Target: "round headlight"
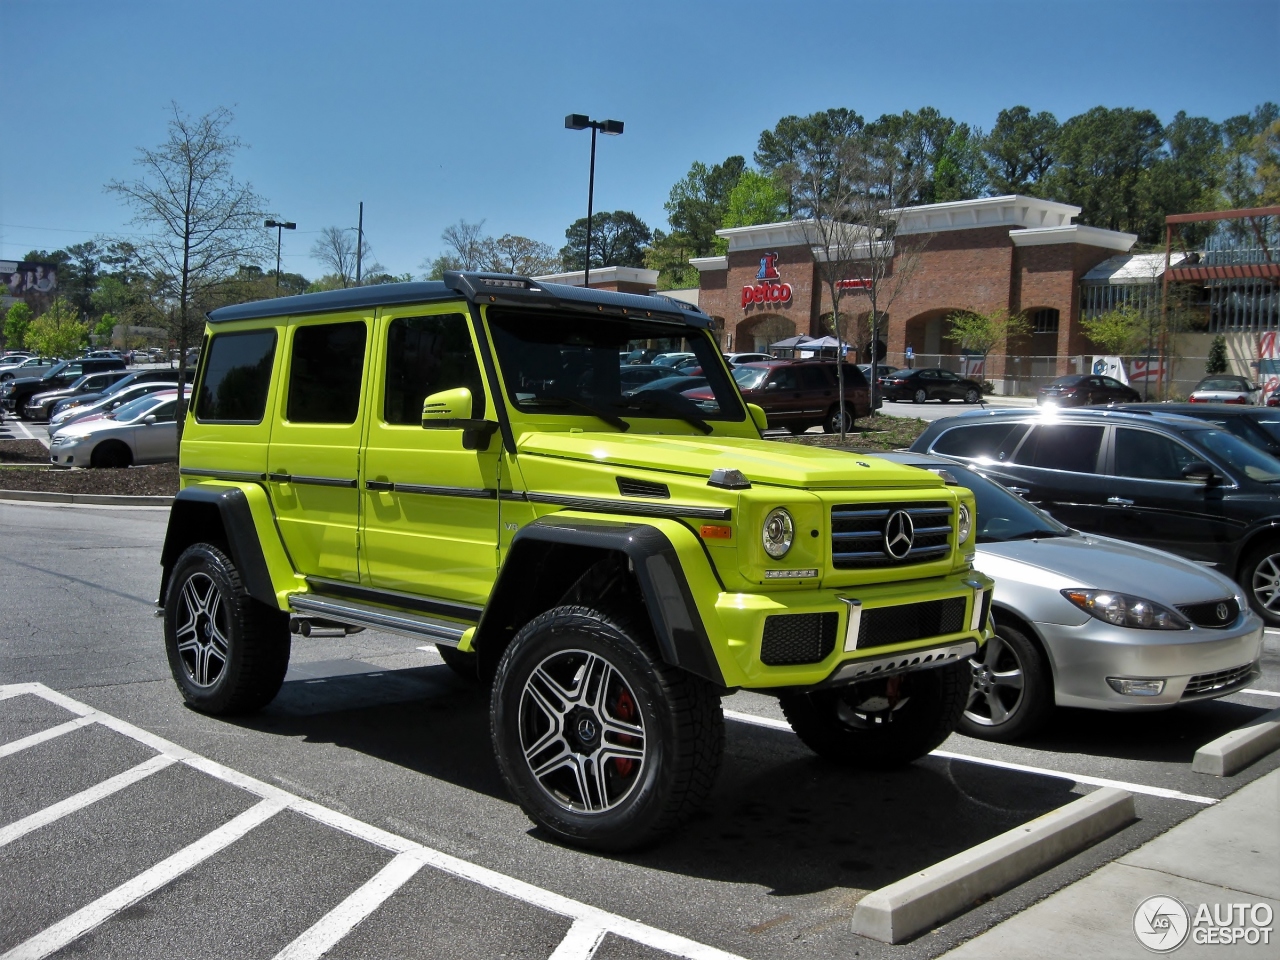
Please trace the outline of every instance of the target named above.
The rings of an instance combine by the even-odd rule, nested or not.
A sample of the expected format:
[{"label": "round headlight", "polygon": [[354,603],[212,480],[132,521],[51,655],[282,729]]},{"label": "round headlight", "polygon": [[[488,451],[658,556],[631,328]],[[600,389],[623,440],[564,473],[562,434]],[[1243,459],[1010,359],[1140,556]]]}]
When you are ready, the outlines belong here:
[{"label": "round headlight", "polygon": [[786,509],[780,507],[772,510],[765,518],[762,534],[762,540],[764,548],[768,555],[775,559],[780,559],[786,555],[792,545],[794,537],[794,525],[792,517]]},{"label": "round headlight", "polygon": [[958,516],[958,541],[961,543],[967,541],[971,532],[972,522],[972,518],[971,513],[967,504],[961,503],[959,507]]}]

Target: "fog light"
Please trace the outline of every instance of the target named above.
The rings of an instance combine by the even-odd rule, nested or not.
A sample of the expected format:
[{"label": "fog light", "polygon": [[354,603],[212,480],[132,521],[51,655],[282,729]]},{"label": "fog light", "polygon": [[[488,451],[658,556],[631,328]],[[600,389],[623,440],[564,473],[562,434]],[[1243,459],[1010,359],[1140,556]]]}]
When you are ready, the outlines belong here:
[{"label": "fog light", "polygon": [[1112,678],[1108,677],[1107,682],[1116,692],[1123,695],[1152,697],[1160,695],[1163,691],[1166,681],[1162,679],[1139,680],[1133,679]]}]

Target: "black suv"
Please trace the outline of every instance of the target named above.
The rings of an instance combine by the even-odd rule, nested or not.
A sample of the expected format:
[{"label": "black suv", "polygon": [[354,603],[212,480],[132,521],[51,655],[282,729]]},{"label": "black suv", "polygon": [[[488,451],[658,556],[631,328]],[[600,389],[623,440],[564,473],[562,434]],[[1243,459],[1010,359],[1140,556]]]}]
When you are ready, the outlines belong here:
[{"label": "black suv", "polygon": [[20,378],[9,381],[0,388],[0,407],[9,412],[24,416],[24,408],[29,398],[35,394],[60,389],[68,386],[81,377],[87,374],[111,371],[122,371],[126,369],[125,361],[117,358],[105,359],[84,359],[64,361],[51,368],[42,377]]},{"label": "black suv", "polygon": [[1217,424],[1161,411],[1123,412],[1112,409],[1082,409],[1046,414],[1033,410],[976,412],[933,422],[910,447],[913,452],[930,453],[968,463],[1074,528],[1159,548],[1217,568],[1241,584],[1253,608],[1272,626],[1280,625],[1280,462]]}]

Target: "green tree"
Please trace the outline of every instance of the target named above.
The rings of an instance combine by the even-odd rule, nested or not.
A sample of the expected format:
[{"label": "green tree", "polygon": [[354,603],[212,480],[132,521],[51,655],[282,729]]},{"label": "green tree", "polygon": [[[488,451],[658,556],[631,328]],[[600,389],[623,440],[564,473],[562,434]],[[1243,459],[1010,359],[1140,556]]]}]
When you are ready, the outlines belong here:
[{"label": "green tree", "polygon": [[560,269],[560,258],[550,245],[527,237],[508,233],[496,238],[488,237],[482,242],[483,268],[490,271],[533,277],[557,273]]},{"label": "green tree", "polygon": [[688,262],[695,254],[684,234],[676,233],[668,234],[659,229],[654,231],[652,242],[644,251],[644,263],[647,268],[659,271],[657,290],[685,289],[699,286],[699,271]]},{"label": "green tree", "polygon": [[699,161],[692,165],[688,174],[673,186],[664,207],[674,234],[679,234],[694,256],[705,256],[714,252],[717,240],[716,232],[723,224],[730,194],[741,178],[745,169],[745,159],[740,156],[731,156],[721,163],[710,167]]},{"label": "green tree", "polygon": [[798,181],[782,172],[803,166],[816,172],[822,193],[815,199],[824,200],[827,193],[839,193],[842,187],[837,178],[844,165],[840,160],[847,141],[861,132],[865,126],[864,117],[847,108],[833,108],[803,117],[791,115],[781,118],[773,129],[764,131],[759,136],[754,161],[765,174],[782,174],[781,178],[788,186],[787,217],[812,214],[812,202],[805,208],[791,188]]},{"label": "green tree", "polygon": [[1243,114],[1228,118],[1222,125],[1224,142],[1223,151],[1223,200],[1228,208],[1248,208],[1262,205],[1262,187],[1258,175],[1258,138],[1280,119],[1280,106],[1269,101],[1257,106],[1251,114]]},{"label": "green tree", "polygon": [[1254,150],[1255,174],[1259,189],[1259,203],[1265,206],[1280,205],[1280,119],[1271,123],[1264,132],[1257,137]]},{"label": "green tree", "polygon": [[113,335],[115,326],[119,321],[117,317],[110,313],[104,313],[97,322],[92,331],[95,336],[109,339]]},{"label": "green tree", "polygon": [[65,357],[75,355],[88,340],[89,328],[87,323],[82,322],[73,304],[60,297],[55,299],[45,313],[31,321],[24,338],[26,346],[44,356]]},{"label": "green tree", "polygon": [[[457,257],[444,253],[432,259],[424,260],[420,266],[424,271],[424,280],[442,280],[446,271],[459,271],[465,269],[464,265]],[[322,278],[313,284],[313,292],[317,285],[324,282],[327,278]],[[334,289],[331,287],[321,287],[317,289]]]},{"label": "green tree", "polygon": [[974,311],[960,311],[950,315],[951,329],[946,338],[955,343],[963,350],[979,353],[985,363],[992,350],[998,346],[1007,347],[1009,341],[1030,335],[1032,331],[1031,325],[1023,314],[1010,312],[1003,307],[989,313],[982,313]]},{"label": "green tree", "polygon": [[6,313],[3,331],[5,344],[8,348],[17,349],[24,346],[27,332],[33,316],[31,308],[25,301],[19,300],[12,305]]},{"label": "green tree", "polygon": [[[1158,156],[1142,174],[1139,183],[1140,220],[1133,227],[1145,241],[1157,241],[1163,236],[1165,215],[1214,209],[1217,205],[1223,180],[1223,138],[1221,125],[1203,117],[1191,117],[1180,111],[1163,130],[1164,144]],[[1183,235],[1188,242],[1198,243],[1212,230],[1213,224],[1204,224],[1197,230],[1187,230]]]},{"label": "green tree", "polygon": [[[780,221],[785,216],[788,197],[788,190],[777,178],[748,168],[742,174],[726,199],[721,228],[728,228],[766,224]],[[727,246],[722,238],[715,238],[724,247],[714,252],[724,253]]]},{"label": "green tree", "polygon": [[[632,211],[618,211],[594,214],[592,219],[591,244],[591,269],[611,266],[643,267],[645,250],[654,238],[651,230]],[[574,222],[566,231],[567,244],[559,251],[565,270],[581,270],[585,268],[587,219],[584,217]]]},{"label": "green tree", "polygon": [[1225,336],[1217,335],[1212,341],[1205,367],[1206,375],[1225,374],[1228,369],[1228,360]]},{"label": "green tree", "polygon": [[[134,181],[112,180],[106,187],[134,210],[133,224],[148,233],[136,248],[144,272],[155,281],[155,292],[166,307],[160,312],[179,351],[179,378],[185,371],[187,349],[198,337],[203,324],[203,310],[219,305],[233,291],[241,265],[269,261],[274,253],[273,239],[262,228],[266,204],[250,185],[234,178],[233,163],[243,143],[228,132],[234,115],[222,106],[200,117],[192,119],[173,102],[166,140],[155,148],[140,148],[136,162],[143,175]],[[179,396],[178,431],[185,419],[184,400]]]},{"label": "green tree", "polygon": [[1115,308],[1092,319],[1083,319],[1080,324],[1086,336],[1106,354],[1120,356],[1131,355],[1141,350],[1150,338],[1148,319],[1140,310],[1128,304],[1121,304]]},{"label": "green tree", "polygon": [[1043,182],[1055,162],[1059,125],[1055,116],[1045,110],[1033,115],[1025,105],[999,111],[995,125],[983,144],[990,187],[995,195],[1020,194],[1043,196]]},{"label": "green tree", "polygon": [[959,124],[945,140],[936,154],[933,166],[933,202],[945,202],[972,199],[980,197],[989,185],[982,150],[983,137],[980,131],[974,132],[965,124]]}]

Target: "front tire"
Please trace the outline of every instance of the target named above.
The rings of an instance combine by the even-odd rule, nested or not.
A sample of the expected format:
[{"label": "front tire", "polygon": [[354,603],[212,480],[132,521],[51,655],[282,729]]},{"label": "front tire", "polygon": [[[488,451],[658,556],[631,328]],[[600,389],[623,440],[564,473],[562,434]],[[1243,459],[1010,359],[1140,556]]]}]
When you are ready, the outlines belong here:
[{"label": "front tire", "polygon": [[1268,626],[1280,626],[1280,542],[1271,542],[1251,550],[1241,564],[1239,581],[1246,591],[1250,605]]},{"label": "front tire", "polygon": [[1009,626],[997,625],[995,634],[980,652],[968,661],[972,675],[968,701],[957,729],[965,735],[986,740],[1009,742],[1031,736],[1041,728],[1051,715],[1054,707],[1054,691],[1051,671],[1044,655],[1036,644],[1022,632]]},{"label": "front tire", "polygon": [[645,846],[680,824],[704,803],[714,785],[723,750],[724,727],[718,694],[710,684],[664,662],[657,653],[646,624],[638,617],[612,614],[583,606],[559,606],[540,615],[520,629],[499,662],[491,700],[491,734],[503,779],[528,816],[540,827],[562,842],[597,850],[618,851]]},{"label": "front tire", "polygon": [[95,448],[90,457],[90,466],[94,468],[106,468],[110,469],[127,468],[132,464],[132,454],[128,447],[120,441],[109,441]]},{"label": "front tire", "polygon": [[943,667],[912,672],[838,688],[784,696],[779,699],[785,716],[799,738],[820,756],[848,766],[865,769],[888,769],[909,764],[939,746],[956,728],[968,696],[971,672],[966,661]]},{"label": "front tire", "polygon": [[981,396],[978,390],[969,387],[964,395],[963,402],[971,405],[980,402]]},{"label": "front tire", "polygon": [[186,702],[198,711],[219,715],[247,713],[261,709],[277,695],[287,671],[291,646],[287,614],[251,598],[232,560],[217,546],[196,543],[181,554],[174,566],[166,596],[164,612],[165,646],[172,674]]}]

